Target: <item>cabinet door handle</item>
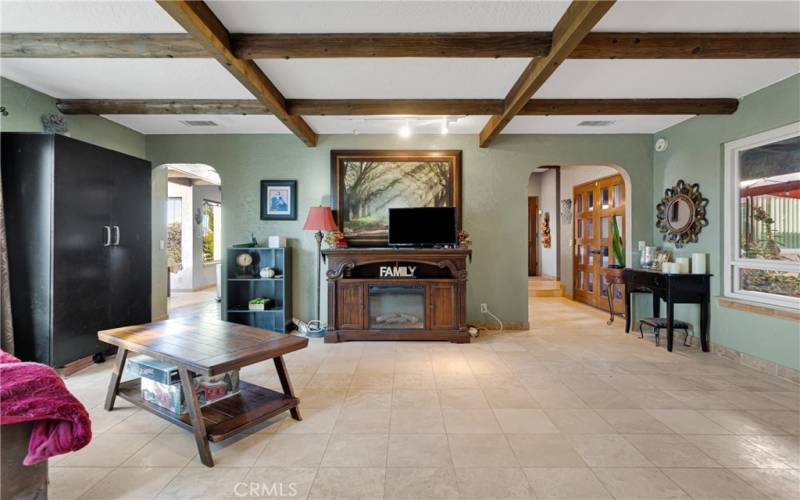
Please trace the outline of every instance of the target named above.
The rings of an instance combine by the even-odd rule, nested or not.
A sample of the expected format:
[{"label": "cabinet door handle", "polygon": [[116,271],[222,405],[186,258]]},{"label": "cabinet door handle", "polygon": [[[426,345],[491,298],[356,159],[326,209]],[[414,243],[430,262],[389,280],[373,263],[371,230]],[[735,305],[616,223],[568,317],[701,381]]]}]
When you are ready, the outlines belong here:
[{"label": "cabinet door handle", "polygon": [[113,245],[116,246],[118,246],[120,241],[120,231],[119,226],[113,226],[113,227],[115,231],[115,237]]},{"label": "cabinet door handle", "polygon": [[111,227],[109,226],[103,226],[104,230],[105,238],[104,247],[107,247],[111,245]]}]

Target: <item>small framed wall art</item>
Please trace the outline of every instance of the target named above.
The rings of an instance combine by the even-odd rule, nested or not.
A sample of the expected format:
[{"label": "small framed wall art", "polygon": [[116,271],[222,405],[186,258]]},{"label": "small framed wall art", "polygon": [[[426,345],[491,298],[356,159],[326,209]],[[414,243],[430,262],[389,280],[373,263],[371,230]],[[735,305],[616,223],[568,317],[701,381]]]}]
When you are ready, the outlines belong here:
[{"label": "small framed wall art", "polygon": [[297,180],[261,180],[261,220],[297,220]]}]

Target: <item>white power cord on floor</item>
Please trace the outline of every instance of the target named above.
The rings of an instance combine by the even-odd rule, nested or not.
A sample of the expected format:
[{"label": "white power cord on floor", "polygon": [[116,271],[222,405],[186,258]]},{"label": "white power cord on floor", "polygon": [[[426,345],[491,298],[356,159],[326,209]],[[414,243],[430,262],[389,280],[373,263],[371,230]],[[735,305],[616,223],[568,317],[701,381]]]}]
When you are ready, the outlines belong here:
[{"label": "white power cord on floor", "polygon": [[490,316],[499,324],[500,328],[499,327],[499,332],[502,333],[504,329],[503,321],[490,311],[489,312],[488,307],[485,312],[485,314],[487,314]]}]

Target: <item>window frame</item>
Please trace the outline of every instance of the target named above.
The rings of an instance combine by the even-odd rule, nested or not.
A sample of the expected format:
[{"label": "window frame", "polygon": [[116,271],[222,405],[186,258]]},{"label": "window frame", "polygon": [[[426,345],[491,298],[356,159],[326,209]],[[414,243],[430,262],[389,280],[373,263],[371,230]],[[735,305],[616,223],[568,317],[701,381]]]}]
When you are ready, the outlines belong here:
[{"label": "window frame", "polygon": [[724,223],[722,227],[724,258],[724,283],[723,296],[733,299],[756,303],[775,308],[787,308],[793,310],[800,310],[800,299],[762,292],[741,290],[739,269],[762,269],[789,272],[800,272],[800,265],[796,262],[744,258],[740,256],[740,206],[739,189],[740,185],[739,164],[739,156],[741,152],[776,142],[800,136],[800,121],[730,142],[724,143],[724,197],[726,201],[724,207]]}]

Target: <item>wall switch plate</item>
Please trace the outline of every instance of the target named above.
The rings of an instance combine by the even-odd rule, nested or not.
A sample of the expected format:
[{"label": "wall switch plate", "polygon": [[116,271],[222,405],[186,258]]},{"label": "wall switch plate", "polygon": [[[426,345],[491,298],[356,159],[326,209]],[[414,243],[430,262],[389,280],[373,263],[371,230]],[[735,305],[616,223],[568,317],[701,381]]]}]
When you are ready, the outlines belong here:
[{"label": "wall switch plate", "polygon": [[646,242],[644,241],[639,241],[638,244],[638,249],[640,252],[644,251],[646,246]]},{"label": "wall switch plate", "polygon": [[480,312],[483,313],[488,313],[488,307],[486,303],[481,303],[480,306]]},{"label": "wall switch plate", "polygon": [[164,250],[165,248],[165,244],[164,240],[159,240],[159,246],[160,250]]}]

